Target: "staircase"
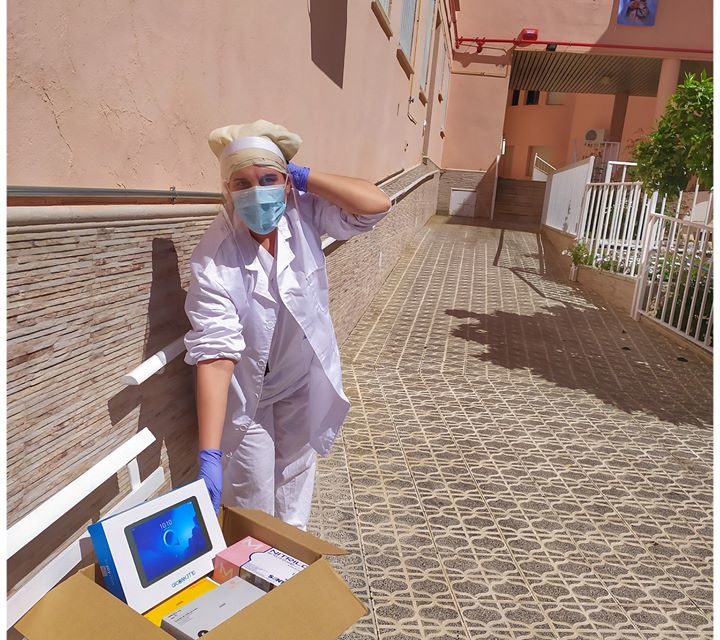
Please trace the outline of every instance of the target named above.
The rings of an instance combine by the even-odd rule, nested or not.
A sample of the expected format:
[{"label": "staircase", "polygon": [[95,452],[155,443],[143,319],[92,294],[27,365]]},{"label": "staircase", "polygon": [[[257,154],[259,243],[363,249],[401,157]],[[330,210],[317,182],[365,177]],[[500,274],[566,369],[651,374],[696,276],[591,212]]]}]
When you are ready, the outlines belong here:
[{"label": "staircase", "polygon": [[495,227],[516,230],[536,231],[540,230],[542,212],[546,182],[527,180],[518,180],[503,178],[498,179],[494,214],[492,224]]}]

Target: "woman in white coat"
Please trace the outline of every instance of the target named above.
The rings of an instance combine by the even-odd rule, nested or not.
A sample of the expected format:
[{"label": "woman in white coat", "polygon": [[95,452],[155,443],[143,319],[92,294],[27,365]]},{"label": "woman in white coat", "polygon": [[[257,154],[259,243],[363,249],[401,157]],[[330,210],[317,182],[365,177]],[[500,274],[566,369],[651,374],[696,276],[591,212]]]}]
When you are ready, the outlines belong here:
[{"label": "woman in white coat", "polygon": [[215,508],[226,505],[261,509],[304,530],[310,515],[317,453],[327,455],[350,407],[342,388],[339,352],[328,308],[328,287],[321,235],[344,239],[370,230],[387,213],[391,202],[381,190],[367,181],[321,173],[290,163],[302,140],[281,126],[260,120],[250,124],[225,126],[210,133],[209,144],[219,160],[225,207],[207,230],[191,257],[191,279],[185,308],[193,329],[186,334],[186,362],[197,366],[197,399],[200,475],[205,480]]}]

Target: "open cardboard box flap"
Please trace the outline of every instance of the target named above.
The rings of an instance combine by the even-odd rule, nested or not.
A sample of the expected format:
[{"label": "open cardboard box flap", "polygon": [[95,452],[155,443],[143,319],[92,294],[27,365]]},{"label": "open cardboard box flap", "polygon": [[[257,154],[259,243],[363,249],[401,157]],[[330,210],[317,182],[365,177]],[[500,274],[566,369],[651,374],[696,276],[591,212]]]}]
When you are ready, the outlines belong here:
[{"label": "open cardboard box flap", "polygon": [[[307,562],[310,566],[206,635],[207,640],[227,640],[249,636],[255,640],[333,640],[368,611],[322,556],[344,554],[344,550],[284,523],[260,511],[224,507],[222,514],[222,527],[227,543],[231,544],[249,535],[257,538]],[[15,626],[29,640],[97,640],[125,640],[130,637],[151,640],[171,640],[171,636],[150,622],[104,589],[97,564],[83,569],[53,589],[32,608]]]},{"label": "open cardboard box flap", "polygon": [[[261,510],[251,509],[241,509],[234,507],[223,507],[220,518],[224,535],[228,545],[249,535],[268,544],[279,548],[291,555],[307,562],[301,557],[302,553],[296,555],[290,550],[295,544],[312,551],[319,556],[324,555],[346,555],[347,551],[269,515]],[[233,518],[228,517],[229,512],[233,512]]]},{"label": "open cardboard box flap", "polygon": [[16,629],[30,640],[41,640],[45,639],[64,640],[99,638],[106,640],[126,640],[130,638],[141,638],[149,640],[168,640],[170,636],[133,610],[103,588],[94,583],[94,566],[90,566],[73,575],[48,593],[24,616],[15,625]]}]

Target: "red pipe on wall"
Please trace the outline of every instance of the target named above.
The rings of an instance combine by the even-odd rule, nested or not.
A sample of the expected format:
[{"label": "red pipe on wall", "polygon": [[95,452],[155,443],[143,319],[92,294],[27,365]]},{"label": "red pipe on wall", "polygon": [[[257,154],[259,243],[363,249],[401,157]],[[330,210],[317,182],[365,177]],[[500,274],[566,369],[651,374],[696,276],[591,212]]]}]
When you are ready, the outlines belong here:
[{"label": "red pipe on wall", "polygon": [[713,50],[683,48],[651,46],[643,45],[632,45],[601,43],[579,42],[569,42],[545,40],[525,40],[517,38],[511,39],[479,38],[456,37],[456,49],[462,44],[468,42],[473,42],[480,50],[485,43],[501,43],[517,45],[534,45],[532,44],[545,45],[554,44],[558,46],[577,47],[604,48],[658,51],[704,54],[712,54]]}]

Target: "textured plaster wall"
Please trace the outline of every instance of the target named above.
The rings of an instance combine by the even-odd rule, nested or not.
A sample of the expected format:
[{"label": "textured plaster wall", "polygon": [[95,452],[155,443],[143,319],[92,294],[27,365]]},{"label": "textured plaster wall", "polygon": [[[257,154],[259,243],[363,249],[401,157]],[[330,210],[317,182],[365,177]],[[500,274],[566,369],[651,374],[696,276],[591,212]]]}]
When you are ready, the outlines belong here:
[{"label": "textured plaster wall", "polygon": [[453,74],[451,82],[447,121],[447,135],[443,155],[443,167],[449,169],[487,170],[500,151],[509,77],[483,77]]},{"label": "textured plaster wall", "polygon": [[[402,6],[394,2],[390,17],[395,36],[386,37],[368,3],[326,0],[204,3],[127,0],[98,2],[54,3],[29,0],[8,5],[8,183],[34,185],[179,189],[216,191],[218,187],[216,162],[206,143],[208,132],[218,126],[263,118],[285,124],[305,139],[296,161],[318,169],[377,180],[421,162],[426,106],[419,101],[417,73],[409,79],[396,57]],[[439,122],[428,128],[431,158],[440,163]],[[423,42],[417,36],[412,62],[418,70]],[[423,12],[416,30],[424,34]]]}]

